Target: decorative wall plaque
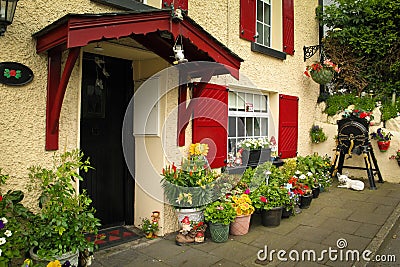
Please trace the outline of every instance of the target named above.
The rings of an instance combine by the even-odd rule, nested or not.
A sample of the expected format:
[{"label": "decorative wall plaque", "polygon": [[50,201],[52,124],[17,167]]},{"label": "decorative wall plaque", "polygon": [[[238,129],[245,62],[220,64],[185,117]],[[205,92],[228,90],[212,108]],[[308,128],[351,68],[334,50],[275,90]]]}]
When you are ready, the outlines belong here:
[{"label": "decorative wall plaque", "polygon": [[24,85],[32,81],[34,76],[32,70],[28,67],[20,63],[14,62],[0,62],[0,83],[2,83],[8,85],[14,85],[19,86]]}]

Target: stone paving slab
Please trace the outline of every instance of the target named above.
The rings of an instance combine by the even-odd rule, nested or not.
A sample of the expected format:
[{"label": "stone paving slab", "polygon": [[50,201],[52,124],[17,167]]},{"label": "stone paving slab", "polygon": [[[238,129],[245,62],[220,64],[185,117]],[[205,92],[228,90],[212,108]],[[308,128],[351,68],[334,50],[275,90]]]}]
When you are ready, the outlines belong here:
[{"label": "stone paving slab", "polygon": [[314,199],[309,209],[302,210],[301,214],[282,220],[281,225],[277,227],[265,227],[261,225],[260,215],[254,215],[251,224],[250,232],[243,236],[230,236],[226,243],[214,243],[208,238],[204,244],[183,246],[176,246],[174,240],[175,234],[152,240],[141,239],[109,249],[96,252],[92,267],[169,266],[254,266],[304,266],[366,266],[366,262],[349,262],[325,259],[321,262],[284,262],[277,260],[270,262],[257,261],[257,253],[265,248],[277,250],[310,250],[321,251],[330,247],[337,249],[337,241],[342,238],[346,240],[347,244],[346,248],[362,250],[369,249],[375,253],[379,248],[400,215],[400,184],[377,184],[378,190],[369,190],[366,182],[366,189],[361,192],[332,187],[329,192],[322,192],[318,198]]}]

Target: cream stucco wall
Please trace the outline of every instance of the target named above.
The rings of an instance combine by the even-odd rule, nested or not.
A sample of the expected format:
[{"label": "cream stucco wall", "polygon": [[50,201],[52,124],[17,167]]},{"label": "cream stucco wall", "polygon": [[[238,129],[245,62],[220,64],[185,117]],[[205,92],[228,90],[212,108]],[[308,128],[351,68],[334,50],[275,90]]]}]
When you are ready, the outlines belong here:
[{"label": "cream stucco wall", "polygon": [[[0,37],[0,46],[2,50],[0,57],[0,62],[12,61],[21,63],[31,68],[34,74],[33,82],[23,86],[7,86],[0,83],[0,167],[3,168],[3,173],[9,173],[11,177],[6,188],[23,189],[29,166],[39,164],[45,166],[50,166],[53,152],[45,151],[45,135],[47,68],[47,54],[36,54],[36,44],[31,35],[68,13],[93,12],[97,13],[114,11],[114,9],[85,0],[81,1],[19,1],[17,7],[13,23],[7,29],[5,35]],[[60,119],[60,132],[59,143],[60,151],[76,148],[78,144],[79,111],[80,73],[80,59],[74,68],[67,88]],[[25,201],[28,205],[33,206],[34,199],[27,193]],[[64,62],[66,54],[62,56]]]},{"label": "cream stucco wall", "polygon": [[[241,75],[249,79],[255,86],[283,94],[291,95],[299,97],[299,128],[298,151],[300,155],[305,155],[311,153],[312,149],[309,142],[308,131],[315,119],[315,113],[310,111],[315,110],[317,100],[319,93],[319,86],[309,78],[305,77],[303,73],[307,65],[314,60],[318,60],[316,56],[310,59],[306,62],[303,61],[303,46],[318,45],[318,23],[315,17],[315,9],[318,3],[318,0],[294,1],[295,34],[294,38],[295,42],[295,52],[294,56],[287,55],[286,60],[277,59],[270,56],[250,51],[250,42],[239,38],[240,18],[240,0],[226,0],[211,4],[207,1],[195,0],[189,2],[189,15],[197,22],[220,41],[226,45],[237,54],[244,59],[240,69]],[[273,21],[276,28],[272,31],[281,31],[280,24],[277,19]],[[272,3],[275,8],[280,5],[281,0],[273,0]],[[272,41],[278,50],[282,51],[281,46],[278,42]],[[274,36],[271,37],[282,41],[282,35]],[[277,112],[278,108],[272,104],[271,108]]]},{"label": "cream stucco wall", "polygon": [[[28,167],[34,164],[50,165],[53,152],[45,152],[45,139],[46,86],[47,82],[47,54],[36,54],[33,34],[68,13],[99,13],[116,11],[115,9],[94,3],[88,0],[80,1],[19,1],[13,25],[9,26],[5,36],[0,37],[0,46],[5,48],[0,55],[0,62],[9,61],[20,62],[30,67],[35,75],[34,81],[22,87],[11,87],[0,84],[0,165],[4,173],[13,174],[7,188],[23,189]],[[189,0],[189,15],[207,31],[244,60],[240,69],[241,77],[240,83],[253,88],[259,88],[270,96],[271,123],[270,127],[276,136],[279,106],[279,94],[299,96],[299,132],[298,149],[300,155],[307,155],[317,150],[322,152],[331,150],[330,141],[318,148],[310,143],[308,132],[310,128],[318,119],[316,112],[316,102],[319,92],[319,86],[302,73],[311,60],[303,62],[303,46],[318,44],[318,25],[314,13],[318,0],[295,1],[295,54],[283,60],[251,51],[250,42],[239,38],[239,0],[223,0],[219,1]],[[176,150],[176,121],[177,89],[175,88],[160,100],[160,134],[155,136],[136,136],[136,169],[135,178],[152,181],[152,187],[158,194],[162,194],[159,174],[164,166],[179,158],[184,149]],[[60,151],[68,150],[79,146],[79,139],[81,60],[79,58],[70,79],[63,104],[60,121]],[[139,225],[142,218],[150,216],[153,210],[161,211],[162,234],[177,230],[173,209],[152,195],[147,188],[137,184],[135,188],[135,225]],[[134,61],[134,78],[138,84],[152,75],[169,66],[165,61],[158,59]],[[282,43],[280,16],[274,16],[272,47],[281,51]],[[279,9],[281,0],[273,0],[273,7]],[[148,0],[149,4],[159,7],[160,1]],[[325,127],[335,132],[337,127],[327,123]],[[189,124],[186,139],[190,140],[191,129]],[[33,199],[28,196],[26,202],[32,206]],[[163,81],[166,87],[177,82]],[[173,123],[164,124],[166,118]],[[398,164],[391,160],[391,165]]]}]

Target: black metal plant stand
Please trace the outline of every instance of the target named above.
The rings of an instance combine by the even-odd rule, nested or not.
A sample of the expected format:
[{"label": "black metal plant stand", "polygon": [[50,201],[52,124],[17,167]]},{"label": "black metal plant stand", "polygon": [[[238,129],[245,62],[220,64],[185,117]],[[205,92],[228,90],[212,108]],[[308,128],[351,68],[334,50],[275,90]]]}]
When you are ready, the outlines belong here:
[{"label": "black metal plant stand", "polygon": [[[378,182],[383,183],[384,182],[378,166],[377,162],[369,137],[369,122],[364,119],[350,117],[350,118],[343,119],[338,121],[338,132],[336,152],[330,173],[332,177],[338,173],[342,174],[342,168],[366,170],[371,190],[375,190],[376,187],[374,179],[374,175],[378,175]],[[349,166],[343,165],[347,154],[348,158],[351,158],[353,153],[363,156],[365,165],[365,167]]]}]

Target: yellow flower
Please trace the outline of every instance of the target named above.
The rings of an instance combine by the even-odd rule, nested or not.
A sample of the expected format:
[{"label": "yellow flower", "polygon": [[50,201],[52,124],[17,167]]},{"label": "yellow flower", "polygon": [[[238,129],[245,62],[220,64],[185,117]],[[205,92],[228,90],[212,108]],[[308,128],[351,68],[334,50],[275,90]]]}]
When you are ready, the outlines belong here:
[{"label": "yellow flower", "polygon": [[61,265],[60,261],[56,260],[55,261],[49,262],[47,265],[47,267],[61,267]]}]

